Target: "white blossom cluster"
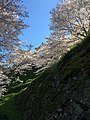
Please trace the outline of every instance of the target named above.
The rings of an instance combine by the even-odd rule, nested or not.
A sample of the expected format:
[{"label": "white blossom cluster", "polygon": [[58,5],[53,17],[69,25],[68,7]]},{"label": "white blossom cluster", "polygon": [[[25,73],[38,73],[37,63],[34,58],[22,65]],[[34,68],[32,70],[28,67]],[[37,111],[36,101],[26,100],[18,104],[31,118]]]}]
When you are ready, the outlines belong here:
[{"label": "white blossom cluster", "polygon": [[6,92],[6,88],[10,83],[10,79],[3,73],[4,72],[0,70],[0,96],[3,95],[4,92]]}]

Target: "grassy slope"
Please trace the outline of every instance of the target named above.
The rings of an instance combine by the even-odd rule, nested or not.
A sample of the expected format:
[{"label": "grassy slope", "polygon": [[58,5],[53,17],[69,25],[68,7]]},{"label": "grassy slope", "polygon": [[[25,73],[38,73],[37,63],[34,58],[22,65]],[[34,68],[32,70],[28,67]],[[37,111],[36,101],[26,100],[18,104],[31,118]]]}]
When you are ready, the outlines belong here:
[{"label": "grassy slope", "polygon": [[[75,76],[83,70],[89,74],[90,69],[89,65],[90,67],[90,36],[75,47],[63,57],[61,61],[56,64],[55,64],[46,70],[45,70],[43,74],[38,77],[34,82],[30,83],[20,84],[22,85],[17,86],[10,91],[9,95],[7,95],[3,97],[0,98],[0,114],[4,115],[5,117],[6,115],[9,120],[20,120],[19,115],[24,115],[23,114],[24,111],[25,113],[28,108],[27,104],[28,100],[31,100],[34,96],[35,101],[35,106],[34,106],[31,107],[34,107],[37,109],[37,113],[36,116],[37,118],[40,111],[38,107],[37,108],[35,107],[36,106],[40,105],[39,104],[40,101],[42,106],[47,112],[47,108],[49,112],[55,111],[55,110],[58,103],[58,99],[60,99],[60,96],[58,96],[57,87],[61,83],[66,84],[69,78],[71,78]],[[43,112],[40,119],[41,120],[42,120],[43,114]],[[29,86],[26,90],[25,88],[29,85]],[[63,86],[60,86],[60,88],[61,90]],[[48,97],[50,97],[50,101],[49,101]],[[56,102],[50,102],[54,100]],[[20,114],[18,114],[17,110],[18,112],[19,110]],[[73,84],[78,84],[76,83],[75,83]],[[44,101],[44,103],[41,102]],[[41,100],[39,101],[36,100]],[[18,107],[18,111],[17,109]],[[32,117],[31,119],[33,119]],[[2,120],[1,118],[0,120]]]},{"label": "grassy slope", "polygon": [[17,96],[21,94],[27,87],[32,81],[34,79],[30,80],[32,79],[28,80],[27,82],[19,84],[19,85],[11,87],[6,94],[6,95],[0,98],[0,120],[4,120],[2,119],[9,120],[7,119],[12,120],[19,120],[20,119],[17,111],[17,104],[16,100]]},{"label": "grassy slope", "polygon": [[[12,120],[18,120],[19,118],[18,113],[16,109],[16,94],[12,94],[10,95],[6,95],[6,96],[1,98],[0,101],[0,115],[4,115],[3,116],[7,118],[7,120],[9,119],[10,120],[14,119]],[[0,116],[0,120],[2,120],[2,117]]]}]

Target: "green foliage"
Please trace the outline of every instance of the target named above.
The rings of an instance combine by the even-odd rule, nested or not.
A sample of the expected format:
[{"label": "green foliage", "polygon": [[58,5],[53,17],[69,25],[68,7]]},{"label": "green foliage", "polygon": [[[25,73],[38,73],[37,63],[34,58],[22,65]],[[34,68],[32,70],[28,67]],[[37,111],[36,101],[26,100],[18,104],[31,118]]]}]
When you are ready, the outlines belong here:
[{"label": "green foliage", "polygon": [[[16,93],[27,87],[32,81],[35,77],[37,77],[36,73],[34,72],[38,69],[33,69],[35,70],[26,70],[22,73],[24,74],[20,74],[18,73],[12,76],[11,74],[7,75],[9,76],[9,79],[10,77],[12,81],[10,85],[8,86],[7,87],[7,92],[4,94]],[[18,79],[19,79],[19,80],[18,81]]]},{"label": "green foliage", "polygon": [[[17,73],[12,75],[11,73],[7,76],[10,76],[8,77],[12,79],[12,85],[16,86],[14,85],[16,84],[17,86],[20,82],[21,81],[25,82],[24,83],[29,79],[33,79],[37,76],[35,72],[37,71],[37,68],[35,68],[31,70],[25,70],[27,69],[23,70],[23,72],[22,73],[18,72]],[[20,80],[17,80],[18,79]]]},{"label": "green foliage", "polygon": [[6,93],[7,94],[15,93],[19,92],[23,89],[27,87],[32,81],[32,79],[28,80],[26,83],[22,83],[18,85],[11,87],[10,87]]},{"label": "green foliage", "polygon": [[19,76],[21,81],[22,79],[25,83],[28,79],[33,79],[37,76],[36,75],[35,73],[37,69],[33,69],[35,70],[24,70],[26,71],[22,74],[24,75],[22,75]]}]

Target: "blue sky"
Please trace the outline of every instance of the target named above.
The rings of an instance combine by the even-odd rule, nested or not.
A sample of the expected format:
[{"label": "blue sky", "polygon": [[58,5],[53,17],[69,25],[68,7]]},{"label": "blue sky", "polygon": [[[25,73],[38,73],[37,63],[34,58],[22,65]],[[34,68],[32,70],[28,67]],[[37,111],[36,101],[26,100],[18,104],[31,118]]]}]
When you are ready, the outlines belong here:
[{"label": "blue sky", "polygon": [[33,47],[38,47],[41,43],[45,41],[45,37],[48,36],[49,36],[50,32],[49,28],[50,22],[50,12],[52,9],[53,8],[54,8],[59,1],[60,0],[23,0],[28,12],[29,12],[29,16],[30,16],[29,18],[25,20],[26,23],[30,25],[30,27],[22,33],[24,34],[21,38],[21,39],[26,40],[28,44],[32,44],[35,46]]}]

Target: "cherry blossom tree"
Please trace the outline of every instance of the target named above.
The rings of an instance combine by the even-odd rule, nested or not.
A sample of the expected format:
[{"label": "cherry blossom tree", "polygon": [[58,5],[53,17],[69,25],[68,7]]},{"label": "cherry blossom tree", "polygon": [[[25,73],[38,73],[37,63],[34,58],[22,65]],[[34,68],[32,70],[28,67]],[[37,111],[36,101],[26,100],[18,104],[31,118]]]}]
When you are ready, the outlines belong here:
[{"label": "cherry blossom tree", "polygon": [[41,45],[36,51],[34,55],[34,61],[37,66],[44,66],[44,67],[49,65],[59,60],[62,56],[64,54],[69,50],[72,45],[76,43],[81,39],[87,36],[87,32],[89,31],[90,27],[90,4],[89,0],[64,0],[63,3],[58,4],[51,12],[51,23],[50,27],[51,31],[51,34],[48,38],[47,36],[47,41],[46,43]]},{"label": "cherry blossom tree", "polygon": [[[21,0],[0,0],[0,88],[1,92],[0,93],[4,90],[3,87],[4,86],[10,82],[9,78],[7,77],[6,72],[8,71],[7,67],[9,66],[9,67],[12,65],[7,63],[9,63],[8,60],[11,60],[12,62],[13,57],[12,59],[12,55],[13,53],[16,57],[17,59],[17,54],[15,54],[15,51],[21,47],[22,43],[20,39],[19,40],[19,35],[22,34],[22,30],[27,28],[29,26],[25,24],[24,21],[25,18],[28,17],[28,14],[23,4],[23,1]],[[7,64],[8,66],[6,66]]]},{"label": "cherry blossom tree", "polygon": [[6,62],[6,59],[9,58],[11,53],[14,52],[15,49],[21,45],[21,42],[19,38],[19,35],[22,34],[22,30],[26,28],[27,26],[24,22],[24,18],[27,17],[28,17],[27,11],[26,13],[23,3],[21,2],[23,1],[17,0],[1,0],[0,3],[0,61],[5,62]]},{"label": "cherry blossom tree", "polygon": [[67,37],[72,37],[72,36],[76,38],[76,41],[79,37],[80,38],[86,37],[87,33],[90,28],[90,4],[89,0],[63,0],[65,1],[61,4],[58,4],[51,12],[52,17],[51,18],[51,24],[52,22],[50,29],[54,32],[52,33],[59,35],[57,36],[62,36],[64,37],[69,36]]}]

